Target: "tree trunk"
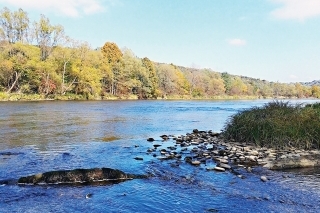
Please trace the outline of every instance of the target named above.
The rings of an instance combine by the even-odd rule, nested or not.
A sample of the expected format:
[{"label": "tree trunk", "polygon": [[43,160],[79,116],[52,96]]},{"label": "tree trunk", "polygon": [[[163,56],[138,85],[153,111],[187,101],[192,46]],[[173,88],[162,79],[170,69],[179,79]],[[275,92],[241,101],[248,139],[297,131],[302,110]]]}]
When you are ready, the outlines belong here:
[{"label": "tree trunk", "polygon": [[17,83],[19,78],[20,78],[21,74],[19,72],[19,75],[16,71],[15,73],[15,77],[16,75],[15,80],[11,86],[7,91],[7,93],[10,93],[11,91]]}]

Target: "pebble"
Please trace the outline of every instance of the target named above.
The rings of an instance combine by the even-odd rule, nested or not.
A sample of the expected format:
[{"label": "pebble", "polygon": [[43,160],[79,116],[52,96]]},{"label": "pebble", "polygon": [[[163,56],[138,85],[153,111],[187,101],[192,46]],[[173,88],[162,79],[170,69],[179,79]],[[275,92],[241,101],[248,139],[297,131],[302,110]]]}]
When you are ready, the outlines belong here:
[{"label": "pebble", "polygon": [[220,163],[228,164],[228,160],[224,159],[219,159]]},{"label": "pebble", "polygon": [[253,162],[257,161],[257,157],[252,155],[253,156],[247,156],[246,158],[251,161]]},{"label": "pebble", "polygon": [[231,166],[227,164],[221,163],[220,162],[219,167],[226,169],[231,169]]},{"label": "pebble", "polygon": [[239,158],[242,162],[243,160],[244,162],[245,158],[244,156],[240,156]]},{"label": "pebble", "polygon": [[192,161],[191,164],[194,165],[200,165],[202,163],[199,161]]},{"label": "pebble", "polygon": [[254,150],[250,152],[251,155],[258,156],[259,154],[259,152],[255,150]]},{"label": "pebble", "polygon": [[215,168],[214,166],[214,170],[222,172],[225,172],[225,168],[220,167],[216,166]]}]

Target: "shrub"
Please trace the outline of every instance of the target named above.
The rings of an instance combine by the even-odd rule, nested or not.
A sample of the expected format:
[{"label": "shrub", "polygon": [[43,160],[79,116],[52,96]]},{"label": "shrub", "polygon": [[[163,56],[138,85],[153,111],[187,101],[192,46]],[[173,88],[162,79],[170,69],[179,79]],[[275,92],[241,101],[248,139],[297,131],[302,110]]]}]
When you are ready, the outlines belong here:
[{"label": "shrub", "polygon": [[303,106],[302,104],[293,105],[288,102],[276,101],[266,104],[262,108],[255,107],[238,113],[230,117],[225,126],[223,132],[224,137],[227,139],[233,139],[240,142],[252,142],[259,146],[271,147],[281,149],[292,147],[305,149],[318,148],[319,150],[320,142],[320,103]]}]

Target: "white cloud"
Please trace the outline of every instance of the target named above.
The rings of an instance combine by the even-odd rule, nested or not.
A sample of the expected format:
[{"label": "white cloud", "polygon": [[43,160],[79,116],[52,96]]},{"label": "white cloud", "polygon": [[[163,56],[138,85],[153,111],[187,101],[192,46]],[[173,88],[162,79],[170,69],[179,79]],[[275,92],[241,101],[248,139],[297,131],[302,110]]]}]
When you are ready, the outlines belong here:
[{"label": "white cloud", "polygon": [[277,4],[281,4],[281,6],[271,12],[271,15],[276,18],[281,19],[292,19],[296,20],[303,21],[309,18],[320,16],[320,1],[318,0],[269,0]]},{"label": "white cloud", "polygon": [[107,0],[61,0],[63,1],[57,0],[4,0],[0,0],[0,3],[2,3],[14,6],[21,8],[25,10],[30,9],[35,9],[41,11],[41,12],[46,11],[54,12],[61,15],[72,17],[78,17],[84,15],[88,15],[96,13],[103,12],[107,7],[102,3],[113,3],[113,1]]},{"label": "white cloud", "polygon": [[290,75],[289,78],[293,80],[295,80],[299,78],[295,75]]},{"label": "white cloud", "polygon": [[229,44],[229,45],[234,46],[245,46],[247,44],[246,40],[235,38],[236,39],[231,39],[227,40]]}]

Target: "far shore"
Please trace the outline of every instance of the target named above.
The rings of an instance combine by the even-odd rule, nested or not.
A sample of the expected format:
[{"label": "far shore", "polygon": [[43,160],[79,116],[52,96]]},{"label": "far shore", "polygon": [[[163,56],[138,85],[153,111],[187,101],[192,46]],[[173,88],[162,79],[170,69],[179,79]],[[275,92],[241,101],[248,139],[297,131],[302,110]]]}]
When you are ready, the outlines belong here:
[{"label": "far shore", "polygon": [[10,93],[0,93],[0,101],[115,101],[115,100],[119,101],[126,100],[264,100],[281,99],[295,100],[299,99],[314,100],[320,100],[313,97],[304,97],[300,98],[294,97],[286,97],[282,96],[276,97],[249,96],[226,96],[228,95],[223,96],[201,97],[194,97],[186,95],[180,96],[177,95],[173,96],[169,96],[159,97],[155,99],[140,99],[137,95],[123,96],[118,97],[116,96],[92,97],[94,96],[87,97],[80,95],[71,94],[61,95],[54,95],[48,96],[37,94]]}]

